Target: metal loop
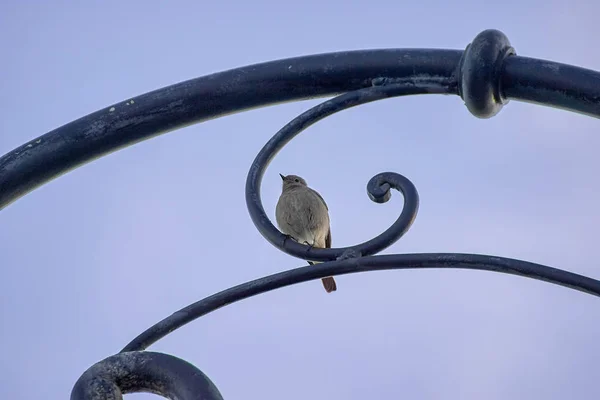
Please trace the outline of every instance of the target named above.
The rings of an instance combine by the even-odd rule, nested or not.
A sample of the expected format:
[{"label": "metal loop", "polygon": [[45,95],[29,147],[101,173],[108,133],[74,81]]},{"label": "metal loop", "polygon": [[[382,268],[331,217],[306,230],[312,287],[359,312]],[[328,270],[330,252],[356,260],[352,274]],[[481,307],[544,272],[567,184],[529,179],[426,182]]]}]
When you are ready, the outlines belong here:
[{"label": "metal loop", "polygon": [[159,395],[169,399],[188,400],[224,400],[216,387],[208,377],[198,369],[189,363],[171,355],[154,352],[141,352],[135,351],[116,354],[93,365],[78,379],[71,393],[70,400],[123,400],[123,394],[147,392]]},{"label": "metal loop", "polygon": [[246,201],[249,213],[259,232],[274,246],[295,257],[317,261],[327,261],[336,259],[350,249],[362,255],[370,255],[378,253],[398,240],[410,227],[416,216],[418,209],[418,193],[413,184],[405,177],[394,172],[381,173],[371,179],[367,187],[370,199],[379,203],[385,203],[391,196],[389,189],[391,187],[401,192],[404,197],[404,205],[401,214],[391,227],[377,237],[354,246],[328,249],[313,248],[290,240],[274,226],[265,212],[260,195],[260,187],[265,170],[275,156],[288,142],[305,129],[320,120],[335,113],[355,106],[382,99],[407,95],[434,93],[451,93],[452,89],[449,80],[431,79],[418,79],[396,80],[389,85],[378,81],[375,86],[346,93],[313,107],[290,122],[274,135],[260,151],[250,168],[246,183]]}]

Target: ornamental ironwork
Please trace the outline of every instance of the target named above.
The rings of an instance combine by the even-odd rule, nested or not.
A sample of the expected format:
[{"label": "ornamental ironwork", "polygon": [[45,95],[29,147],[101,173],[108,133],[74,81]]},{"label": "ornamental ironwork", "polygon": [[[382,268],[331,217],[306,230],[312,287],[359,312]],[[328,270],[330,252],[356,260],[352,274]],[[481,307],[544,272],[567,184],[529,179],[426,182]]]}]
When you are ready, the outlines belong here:
[{"label": "ornamental ironwork", "polygon": [[117,103],[62,126],[11,151],[0,158],[0,209],[50,180],[89,161],[142,140],[191,124],[253,108],[291,101],[330,96],[336,96],[310,109],[288,123],[265,144],[250,167],[246,183],[246,203],[253,222],[262,236],[278,249],[294,257],[323,262],[286,271],[235,286],[194,303],[165,318],[136,337],[119,352],[91,366],[76,382],[71,394],[71,400],[122,399],[122,393],[149,392],[173,399],[223,399],[218,389],[205,374],[189,363],[172,355],[146,351],[149,346],[184,325],[221,307],[252,296],[289,285],[330,276],[377,270],[419,268],[463,268],[505,273],[545,281],[600,297],[600,281],[559,269],[514,259],[482,255],[449,253],[376,255],[403,237],[417,216],[419,198],[417,190],[408,178],[396,172],[381,172],[367,183],[367,192],[372,201],[386,203],[395,189],[404,196],[404,205],[396,221],[380,235],[362,243],[342,248],[315,248],[290,240],[274,226],[263,208],[260,191],[263,174],[275,155],[298,134],[320,120],[344,109],[387,98],[420,94],[460,95],[470,113],[479,118],[491,118],[510,100],[527,101],[600,118],[600,73],[564,64],[518,56],[505,35],[496,29],[480,32],[465,50],[394,49],[353,51],[312,55],[247,66],[186,81]]}]

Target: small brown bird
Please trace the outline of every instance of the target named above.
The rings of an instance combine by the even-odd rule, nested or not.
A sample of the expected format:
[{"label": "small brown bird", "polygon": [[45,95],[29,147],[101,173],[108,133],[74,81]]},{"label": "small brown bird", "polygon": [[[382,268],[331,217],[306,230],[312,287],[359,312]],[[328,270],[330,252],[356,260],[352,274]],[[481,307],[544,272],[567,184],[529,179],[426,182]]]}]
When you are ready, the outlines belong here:
[{"label": "small brown bird", "polygon": [[[319,193],[308,187],[304,179],[295,175],[280,175],[283,181],[281,194],[276,207],[276,220],[280,230],[300,243],[319,248],[331,248],[331,237],[330,222],[327,205]],[[333,277],[327,277],[321,279],[325,290],[329,293],[337,290],[336,282]],[[307,260],[310,265],[317,263]]]}]

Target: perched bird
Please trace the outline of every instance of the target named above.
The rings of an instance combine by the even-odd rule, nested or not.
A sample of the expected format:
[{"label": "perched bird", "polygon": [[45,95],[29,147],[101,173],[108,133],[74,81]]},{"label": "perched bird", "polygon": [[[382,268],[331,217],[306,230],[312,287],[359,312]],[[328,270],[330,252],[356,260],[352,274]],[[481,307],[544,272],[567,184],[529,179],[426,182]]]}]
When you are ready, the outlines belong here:
[{"label": "perched bird", "polygon": [[[319,193],[308,187],[304,179],[295,175],[280,175],[283,181],[281,194],[276,207],[276,220],[280,230],[298,242],[319,248],[331,248],[331,237],[330,222],[327,205]],[[329,293],[337,290],[336,282],[333,277],[327,277],[321,279],[325,290]],[[317,263],[307,260],[310,265]]]}]

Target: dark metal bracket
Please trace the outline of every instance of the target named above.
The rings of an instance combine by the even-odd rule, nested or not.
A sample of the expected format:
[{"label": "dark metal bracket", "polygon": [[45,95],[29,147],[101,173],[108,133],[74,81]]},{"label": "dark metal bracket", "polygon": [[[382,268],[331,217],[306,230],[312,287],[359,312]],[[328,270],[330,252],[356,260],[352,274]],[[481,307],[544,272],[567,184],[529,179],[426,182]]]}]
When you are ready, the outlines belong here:
[{"label": "dark metal bracket", "polygon": [[600,118],[600,73],[569,65],[518,56],[503,33],[496,30],[485,30],[464,50],[395,49],[355,51],[305,56],[247,66],[186,81],[117,103],[58,128],[0,157],[0,209],[45,183],[87,162],[135,143],[184,126],[248,109],[291,101],[337,95],[305,112],[286,125],[265,145],[251,165],[246,184],[246,203],[253,222],[263,237],[280,250],[295,257],[324,261],[316,266],[306,266],[265,277],[230,288],[188,306],[152,326],[130,342],[121,352],[93,365],[78,380],[71,394],[71,400],[122,399],[122,394],[145,391],[176,399],[222,399],[218,390],[206,375],[189,363],[170,355],[144,351],[147,347],[185,324],[228,304],[278,288],[327,276],[388,269],[429,268],[464,268],[507,273],[545,281],[600,297],[600,281],[559,269],[514,259],[472,254],[377,254],[397,241],[407,232],[416,217],[419,201],[417,189],[405,176],[392,172],[383,172],[373,177],[366,186],[370,199],[381,204],[388,201],[394,188],[404,196],[404,205],[397,220],[382,234],[366,242],[344,248],[316,249],[288,240],[272,223],[263,208],[260,191],[263,174],[275,155],[291,140],[306,128],[335,112],[370,102],[393,97],[420,94],[452,94],[461,96],[471,114],[479,118],[491,118],[511,99],[536,103]]}]

